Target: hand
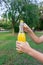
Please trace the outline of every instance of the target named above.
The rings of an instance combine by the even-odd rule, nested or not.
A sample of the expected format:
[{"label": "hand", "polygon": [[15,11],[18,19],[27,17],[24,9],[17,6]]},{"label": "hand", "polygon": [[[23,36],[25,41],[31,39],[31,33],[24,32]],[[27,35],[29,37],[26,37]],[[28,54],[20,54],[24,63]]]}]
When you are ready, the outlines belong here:
[{"label": "hand", "polygon": [[28,53],[29,52],[31,47],[30,46],[28,43],[29,42],[21,42],[17,41],[16,44],[16,49],[17,51],[21,51],[25,53]]},{"label": "hand", "polygon": [[32,31],[30,27],[25,23],[24,22],[23,28],[25,32],[31,32]]}]

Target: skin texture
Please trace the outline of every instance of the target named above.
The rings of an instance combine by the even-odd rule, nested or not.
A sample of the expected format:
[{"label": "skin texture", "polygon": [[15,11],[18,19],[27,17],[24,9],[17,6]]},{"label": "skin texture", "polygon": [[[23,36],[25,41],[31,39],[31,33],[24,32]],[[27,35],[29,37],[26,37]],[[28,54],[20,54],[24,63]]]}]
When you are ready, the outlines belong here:
[{"label": "skin texture", "polygon": [[[20,52],[21,51],[31,56],[39,61],[43,63],[43,53],[40,52],[35,50],[36,49],[31,48],[28,42],[24,42],[26,43],[22,42],[16,41],[16,50]],[[25,24],[24,23],[23,29],[24,27],[24,31],[28,33],[28,34],[33,40],[35,42],[39,44],[39,43],[43,42],[43,36],[39,37],[37,37],[31,29]]]},{"label": "skin texture", "polygon": [[27,42],[23,43],[25,42],[22,42],[16,41],[16,50],[20,52],[20,51],[25,53],[31,56],[37,60],[43,63],[43,53],[37,51],[30,47],[29,43]]},{"label": "skin texture", "polygon": [[27,26],[24,22],[24,26],[23,27],[25,32],[29,33],[28,34],[32,39],[32,40],[38,44],[39,44],[43,42],[43,35],[39,37],[34,34],[34,33],[29,26]]}]

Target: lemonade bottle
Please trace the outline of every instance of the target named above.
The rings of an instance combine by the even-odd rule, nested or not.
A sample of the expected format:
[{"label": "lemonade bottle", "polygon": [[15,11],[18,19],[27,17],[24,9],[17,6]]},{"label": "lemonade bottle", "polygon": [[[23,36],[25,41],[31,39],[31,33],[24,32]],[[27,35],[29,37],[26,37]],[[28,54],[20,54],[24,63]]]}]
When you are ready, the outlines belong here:
[{"label": "lemonade bottle", "polygon": [[23,30],[23,20],[20,20],[19,32],[18,35],[18,41],[25,42],[26,42],[26,38],[25,34]]},{"label": "lemonade bottle", "polygon": [[[20,22],[19,31],[17,40],[21,42],[26,42],[26,38],[25,34],[23,30],[23,20],[20,20]],[[21,51],[18,53],[23,53]]]}]

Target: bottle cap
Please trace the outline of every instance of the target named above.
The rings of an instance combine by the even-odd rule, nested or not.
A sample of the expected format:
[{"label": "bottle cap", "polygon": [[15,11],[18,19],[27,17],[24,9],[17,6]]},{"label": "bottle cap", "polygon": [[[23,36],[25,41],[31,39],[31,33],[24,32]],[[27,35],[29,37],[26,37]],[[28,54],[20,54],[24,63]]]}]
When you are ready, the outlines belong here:
[{"label": "bottle cap", "polygon": [[20,27],[19,25],[20,32],[23,32],[23,20],[20,20]]},{"label": "bottle cap", "polygon": [[22,20],[20,20],[20,22],[25,22]]}]

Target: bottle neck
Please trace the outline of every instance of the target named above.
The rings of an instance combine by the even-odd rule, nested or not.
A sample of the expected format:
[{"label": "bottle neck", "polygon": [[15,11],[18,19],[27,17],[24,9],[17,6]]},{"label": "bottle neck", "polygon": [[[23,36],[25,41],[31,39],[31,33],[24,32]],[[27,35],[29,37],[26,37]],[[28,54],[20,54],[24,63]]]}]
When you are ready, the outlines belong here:
[{"label": "bottle neck", "polygon": [[23,31],[23,22],[20,22],[19,31],[21,34]]},{"label": "bottle neck", "polygon": [[22,33],[23,33],[23,27],[21,26],[19,26],[19,32]]}]

